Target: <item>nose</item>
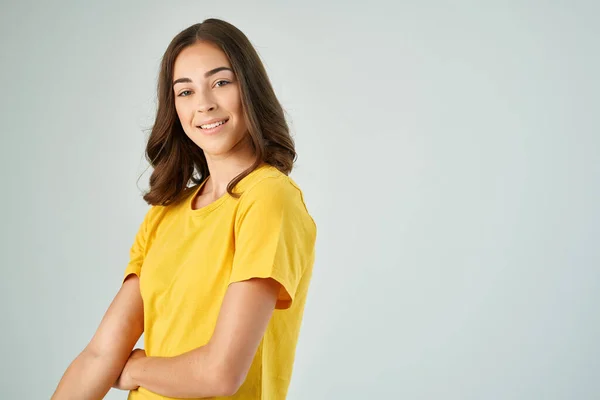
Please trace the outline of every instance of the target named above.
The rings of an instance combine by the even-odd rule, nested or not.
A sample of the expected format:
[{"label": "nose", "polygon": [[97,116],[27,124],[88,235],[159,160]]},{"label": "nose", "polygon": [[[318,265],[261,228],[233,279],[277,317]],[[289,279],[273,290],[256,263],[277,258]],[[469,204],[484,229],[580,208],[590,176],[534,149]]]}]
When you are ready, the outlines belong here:
[{"label": "nose", "polygon": [[211,93],[205,94],[203,93],[198,96],[199,98],[196,107],[197,112],[207,113],[208,112],[216,110],[217,106],[216,102],[214,100],[210,94]]},{"label": "nose", "polygon": [[197,105],[197,112],[207,113],[208,112],[214,111],[216,109],[216,105],[212,104],[204,103]]}]

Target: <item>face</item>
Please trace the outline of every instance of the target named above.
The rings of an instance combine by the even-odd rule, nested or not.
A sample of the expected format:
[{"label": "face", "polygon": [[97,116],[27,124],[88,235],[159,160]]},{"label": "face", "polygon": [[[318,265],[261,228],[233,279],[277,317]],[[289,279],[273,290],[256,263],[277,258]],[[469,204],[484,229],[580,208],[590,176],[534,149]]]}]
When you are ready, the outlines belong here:
[{"label": "face", "polygon": [[174,67],[173,86],[175,106],[181,124],[187,136],[204,151],[207,161],[226,158],[232,156],[244,157],[249,151],[248,131],[243,116],[239,85],[226,55],[219,47],[207,42],[199,42],[182,50],[175,60]]}]

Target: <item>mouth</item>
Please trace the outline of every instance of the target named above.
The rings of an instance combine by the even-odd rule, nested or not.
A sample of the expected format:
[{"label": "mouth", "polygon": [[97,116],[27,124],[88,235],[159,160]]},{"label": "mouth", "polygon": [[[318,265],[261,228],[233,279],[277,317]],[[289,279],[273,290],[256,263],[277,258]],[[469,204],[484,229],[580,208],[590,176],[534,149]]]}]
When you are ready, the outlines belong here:
[{"label": "mouth", "polygon": [[223,125],[229,121],[229,119],[227,118],[222,120],[221,120],[211,124],[207,124],[201,125],[196,126],[197,128],[208,131],[212,130]]}]

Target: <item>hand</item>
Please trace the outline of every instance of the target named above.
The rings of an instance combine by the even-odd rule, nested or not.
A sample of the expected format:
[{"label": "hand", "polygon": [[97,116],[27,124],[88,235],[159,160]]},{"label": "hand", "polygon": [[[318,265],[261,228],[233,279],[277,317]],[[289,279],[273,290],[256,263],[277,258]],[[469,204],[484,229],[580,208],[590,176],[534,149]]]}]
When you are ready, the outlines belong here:
[{"label": "hand", "polygon": [[126,390],[136,390],[139,386],[131,379],[130,373],[132,365],[132,361],[138,358],[146,357],[146,352],[142,349],[134,349],[131,353],[120,375],[115,382],[112,387],[117,389]]}]

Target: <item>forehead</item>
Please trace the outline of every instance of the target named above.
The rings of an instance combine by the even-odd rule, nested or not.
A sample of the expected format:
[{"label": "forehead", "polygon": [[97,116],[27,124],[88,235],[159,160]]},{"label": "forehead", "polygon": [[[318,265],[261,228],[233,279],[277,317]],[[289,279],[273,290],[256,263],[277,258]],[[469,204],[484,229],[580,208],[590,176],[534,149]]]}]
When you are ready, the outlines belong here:
[{"label": "forehead", "polygon": [[224,66],[231,68],[228,58],[222,50],[217,46],[209,42],[198,42],[183,49],[176,58],[174,64],[174,78],[188,76],[185,74],[192,74],[195,76],[199,76],[205,72],[217,67]]}]

